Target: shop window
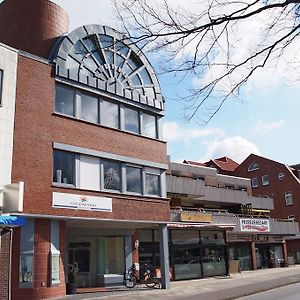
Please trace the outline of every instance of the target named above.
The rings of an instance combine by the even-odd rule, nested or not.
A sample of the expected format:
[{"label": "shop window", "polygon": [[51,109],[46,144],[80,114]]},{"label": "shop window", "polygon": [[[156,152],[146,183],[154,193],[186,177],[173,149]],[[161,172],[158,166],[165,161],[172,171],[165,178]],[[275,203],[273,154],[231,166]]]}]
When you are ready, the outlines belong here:
[{"label": "shop window", "polygon": [[139,112],[136,110],[131,109],[127,107],[125,107],[125,130],[128,131],[135,133],[140,133],[139,116]]},{"label": "shop window", "polygon": [[119,105],[111,102],[106,101],[102,101],[101,106],[102,115],[101,116],[101,124],[109,127],[116,128],[117,128],[118,130],[120,121],[119,118]]},{"label": "shop window", "polygon": [[154,116],[149,114],[143,113],[143,135],[153,138],[157,138],[157,134],[156,117]]},{"label": "shop window", "polygon": [[293,201],[292,192],[285,192],[285,201],[287,206],[288,206],[293,204]]},{"label": "shop window", "polygon": [[132,192],[141,194],[142,192],[142,172],[141,168],[126,166],[126,180],[127,192]]},{"label": "shop window", "polygon": [[264,186],[269,185],[269,176],[267,175],[263,175],[262,178],[262,185]]},{"label": "shop window", "polygon": [[104,182],[104,189],[106,189],[120,191],[121,187],[120,165],[118,162],[116,162],[103,160],[102,162],[103,166]]},{"label": "shop window", "polygon": [[75,179],[74,181],[75,173],[75,157],[74,153],[57,150],[55,150],[54,153],[54,167],[53,182],[58,183],[68,184],[75,185]]},{"label": "shop window", "polygon": [[99,111],[98,102],[99,102],[97,97],[94,97],[90,95],[85,94],[81,94],[81,115],[80,113],[81,119],[91,122],[95,123],[99,123]]},{"label": "shop window", "polygon": [[50,250],[51,258],[50,262],[51,278],[51,285],[59,284],[60,282],[60,260],[59,239],[59,222],[57,221],[51,221],[51,252]]},{"label": "shop window", "polygon": [[55,111],[62,114],[75,117],[75,90],[61,85],[57,85],[56,88],[55,107]]},{"label": "shop window", "polygon": [[254,171],[259,169],[259,165],[256,163],[250,163],[250,165],[248,167],[248,172]]},{"label": "shop window", "polygon": [[252,177],[252,187],[254,188],[258,187],[258,180],[255,176],[253,179]]},{"label": "shop window", "polygon": [[2,97],[3,83],[3,70],[0,69],[0,106],[2,106]]},{"label": "shop window", "polygon": [[33,283],[34,267],[33,263],[34,251],[34,219],[28,219],[25,225],[21,227],[21,231],[20,238],[21,236],[20,245],[20,261],[19,278],[20,288],[31,288]]},{"label": "shop window", "polygon": [[160,194],[160,176],[155,174],[146,173],[145,180],[146,181],[145,186],[145,193],[148,195],[154,195],[159,196]]}]

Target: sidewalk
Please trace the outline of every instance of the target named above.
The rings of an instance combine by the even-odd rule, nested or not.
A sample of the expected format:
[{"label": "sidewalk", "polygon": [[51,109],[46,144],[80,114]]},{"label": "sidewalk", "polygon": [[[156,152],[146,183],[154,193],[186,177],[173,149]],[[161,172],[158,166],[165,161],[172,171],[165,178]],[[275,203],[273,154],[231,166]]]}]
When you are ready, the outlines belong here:
[{"label": "sidewalk", "polygon": [[236,274],[226,277],[217,277],[195,280],[172,282],[170,290],[154,289],[147,288],[142,285],[133,289],[120,288],[99,293],[93,293],[69,296],[58,299],[63,300],[114,299],[121,300],[132,300],[139,299],[148,300],[178,299],[192,300],[192,299],[211,300],[223,300],[236,299],[243,296],[260,292],[295,283],[300,282],[300,265],[283,268],[268,269],[253,271],[245,271],[240,274]]}]

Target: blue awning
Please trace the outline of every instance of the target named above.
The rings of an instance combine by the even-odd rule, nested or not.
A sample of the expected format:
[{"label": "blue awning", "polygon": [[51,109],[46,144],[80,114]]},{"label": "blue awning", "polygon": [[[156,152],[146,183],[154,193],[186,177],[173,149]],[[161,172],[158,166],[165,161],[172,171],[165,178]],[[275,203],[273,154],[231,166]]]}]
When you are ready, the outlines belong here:
[{"label": "blue awning", "polygon": [[21,216],[6,216],[0,215],[0,227],[20,226],[26,225],[25,224],[27,219]]}]

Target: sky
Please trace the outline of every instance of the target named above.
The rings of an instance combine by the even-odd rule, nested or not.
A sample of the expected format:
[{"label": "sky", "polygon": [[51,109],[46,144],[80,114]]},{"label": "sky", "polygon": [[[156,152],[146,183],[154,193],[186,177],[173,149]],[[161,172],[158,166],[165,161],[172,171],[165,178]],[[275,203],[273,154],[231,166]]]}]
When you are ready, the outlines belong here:
[{"label": "sky", "polygon": [[[164,119],[164,137],[168,144],[168,152],[172,161],[181,162],[185,159],[202,162],[223,156],[227,156],[240,163],[251,153],[257,154],[285,164],[293,164],[300,163],[299,147],[300,103],[300,83],[282,80],[283,70],[264,70],[247,83],[237,99],[227,101],[221,110],[206,126],[202,126],[194,120],[187,124],[183,119],[183,103],[177,100],[182,90],[190,87],[191,81],[169,75],[162,75],[158,77],[160,82],[162,92],[166,100],[166,115]],[[80,26],[88,24],[99,24],[121,29],[121,24],[114,12],[111,0],[52,0],[63,8],[70,16],[70,31]],[[156,65],[155,58],[146,53],[156,71]],[[193,78],[194,82],[200,78]],[[259,27],[258,23],[253,26]]]}]

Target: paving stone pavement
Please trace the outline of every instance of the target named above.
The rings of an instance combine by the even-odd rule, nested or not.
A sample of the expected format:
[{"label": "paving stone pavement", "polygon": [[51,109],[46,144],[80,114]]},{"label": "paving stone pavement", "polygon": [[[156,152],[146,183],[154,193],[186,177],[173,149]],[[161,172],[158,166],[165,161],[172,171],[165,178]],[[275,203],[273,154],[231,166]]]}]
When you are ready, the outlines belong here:
[{"label": "paving stone pavement", "polygon": [[256,293],[295,283],[300,282],[300,264],[292,267],[259,270],[253,271],[244,271],[239,274],[232,274],[231,276],[217,277],[193,280],[172,282],[170,290],[156,289],[150,289],[143,286],[136,287],[132,289],[118,288],[99,293],[93,293],[70,296],[59,298],[61,300],[91,300],[100,299],[133,300],[137,299],[150,300],[161,300],[166,299],[181,300],[191,300],[195,299],[208,300],[229,300]]}]

